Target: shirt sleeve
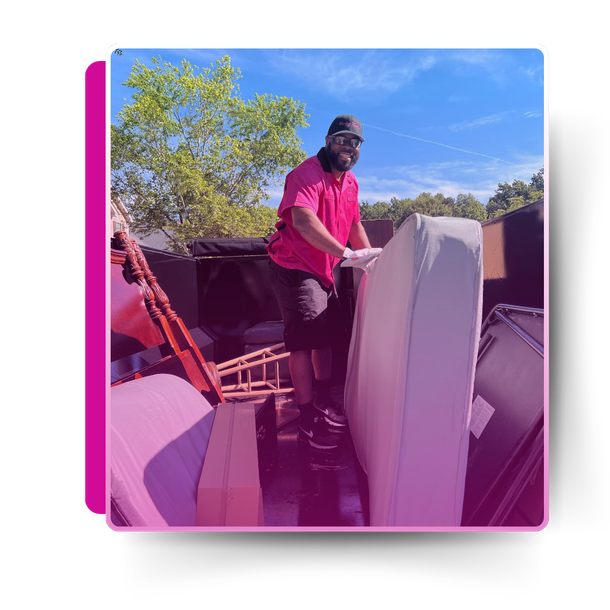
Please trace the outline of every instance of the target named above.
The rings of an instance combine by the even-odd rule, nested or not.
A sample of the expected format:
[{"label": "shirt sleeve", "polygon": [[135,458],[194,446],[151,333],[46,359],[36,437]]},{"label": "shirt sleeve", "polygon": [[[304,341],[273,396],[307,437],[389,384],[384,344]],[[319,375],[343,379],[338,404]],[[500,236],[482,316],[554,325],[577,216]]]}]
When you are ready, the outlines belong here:
[{"label": "shirt sleeve", "polygon": [[286,179],[284,193],[279,212],[283,216],[284,212],[294,206],[310,208],[317,215],[319,205],[321,184],[318,176],[313,172],[305,168],[299,167],[288,175]]}]

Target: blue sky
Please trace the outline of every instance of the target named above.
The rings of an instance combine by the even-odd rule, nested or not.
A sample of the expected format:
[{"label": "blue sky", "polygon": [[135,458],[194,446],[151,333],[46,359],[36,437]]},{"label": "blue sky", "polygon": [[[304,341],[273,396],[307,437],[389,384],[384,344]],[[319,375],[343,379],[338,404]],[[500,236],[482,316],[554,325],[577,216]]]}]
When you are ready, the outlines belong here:
[{"label": "blue sky", "polygon": [[[200,67],[207,67],[224,55],[229,55],[233,66],[241,68],[242,76],[239,82],[242,99],[252,99],[256,93],[291,97],[306,105],[309,127],[298,132],[307,156],[317,154],[332,119],[339,114],[353,114],[362,120],[364,140],[359,161],[353,170],[360,184],[360,200],[389,202],[390,198],[414,198],[422,192],[442,193],[446,196],[471,193],[485,205],[499,183],[519,179],[527,182],[544,165],[544,55],[537,49],[236,49],[124,49],[121,56],[111,55],[111,121],[116,122],[116,114],[130,98],[131,90],[123,86],[136,59],[150,67],[153,55],[178,66],[182,58]],[[281,197],[282,183],[270,192],[269,205],[278,206]]]}]

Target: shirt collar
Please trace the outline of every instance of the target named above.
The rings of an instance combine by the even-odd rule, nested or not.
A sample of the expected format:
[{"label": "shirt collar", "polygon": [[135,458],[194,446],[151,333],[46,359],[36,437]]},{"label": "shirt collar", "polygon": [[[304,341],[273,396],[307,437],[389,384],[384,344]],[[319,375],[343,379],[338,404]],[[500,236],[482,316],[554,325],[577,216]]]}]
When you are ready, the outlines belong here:
[{"label": "shirt collar", "polygon": [[325,147],[322,147],[317,154],[318,159],[321,164],[323,170],[327,173],[332,173],[332,169],[326,151]]}]

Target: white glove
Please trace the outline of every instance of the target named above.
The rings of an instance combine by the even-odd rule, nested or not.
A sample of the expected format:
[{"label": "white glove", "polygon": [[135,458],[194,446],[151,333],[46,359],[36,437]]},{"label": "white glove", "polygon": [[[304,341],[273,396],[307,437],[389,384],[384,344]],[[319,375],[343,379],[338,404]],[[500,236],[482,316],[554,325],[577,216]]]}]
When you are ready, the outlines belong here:
[{"label": "white glove", "polygon": [[377,258],[382,251],[382,248],[367,248],[355,251],[351,251],[348,247],[343,255],[347,258],[341,264],[342,267],[351,267],[362,268],[367,274],[371,272]]}]

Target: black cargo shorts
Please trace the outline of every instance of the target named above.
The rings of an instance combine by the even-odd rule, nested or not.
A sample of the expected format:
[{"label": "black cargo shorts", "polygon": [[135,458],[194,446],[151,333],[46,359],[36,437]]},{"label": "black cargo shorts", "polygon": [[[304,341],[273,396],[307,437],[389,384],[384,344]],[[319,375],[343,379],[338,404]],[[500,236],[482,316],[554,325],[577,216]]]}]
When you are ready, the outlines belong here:
[{"label": "black cargo shorts", "polygon": [[336,327],[338,311],[338,299],[334,287],[326,288],[316,275],[301,270],[284,268],[270,260],[269,267],[270,279],[281,310],[284,324],[284,338],[287,352],[325,348],[331,345],[332,339],[331,334]]}]

